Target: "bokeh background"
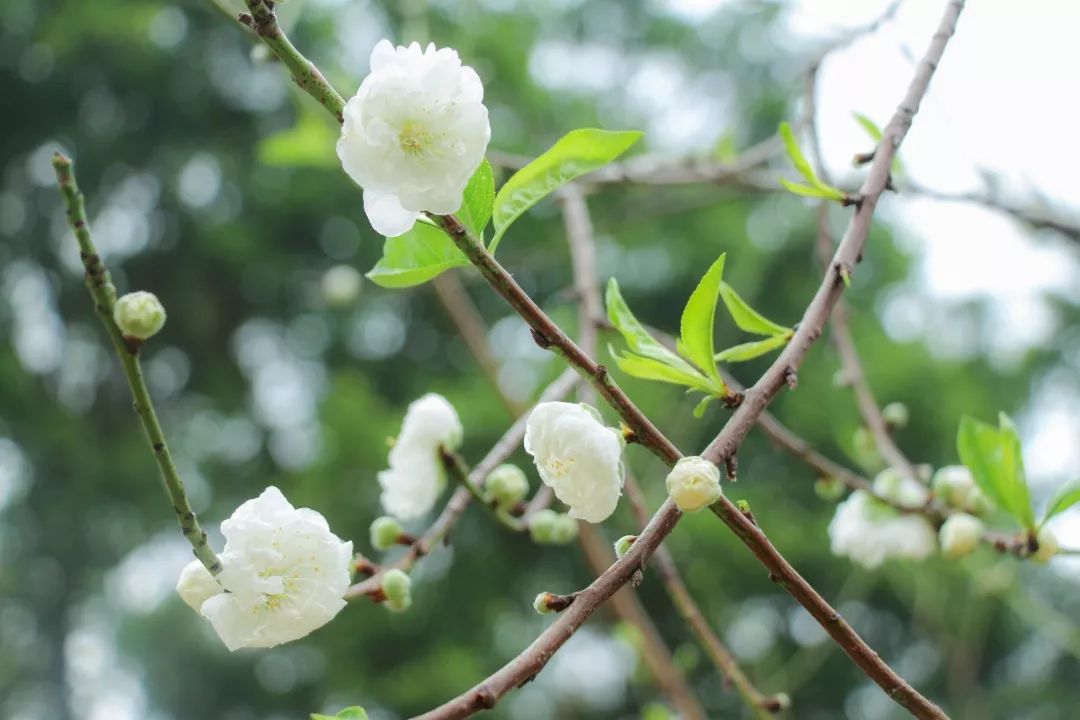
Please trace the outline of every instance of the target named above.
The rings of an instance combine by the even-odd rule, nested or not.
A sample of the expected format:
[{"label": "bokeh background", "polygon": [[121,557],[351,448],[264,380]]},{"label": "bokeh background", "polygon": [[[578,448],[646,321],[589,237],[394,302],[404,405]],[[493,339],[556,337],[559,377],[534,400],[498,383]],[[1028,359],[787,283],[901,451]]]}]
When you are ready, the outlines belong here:
[{"label": "bokeh background", "polygon": [[[445,547],[418,566],[412,611],[398,616],[361,601],[309,638],[274,650],[229,653],[171,589],[190,552],[174,525],[117,365],[90,309],[48,161],[57,146],[74,155],[96,238],[120,290],[152,289],[170,309],[168,327],[144,351],[149,379],[196,507],[212,530],[239,503],[274,483],[296,504],[313,507],[367,553],[367,526],[378,513],[376,475],[408,402],[428,390],[446,394],[463,415],[466,457],[478,461],[511,419],[429,287],[387,292],[365,281],[357,298],[323,281],[330,267],[370,269],[382,249],[333,153],[334,125],[253,42],[212,0],[0,0],[0,698],[0,717],[12,720],[279,719],[361,703],[379,720],[411,716],[458,693],[517,653],[549,622],[530,607],[536,592],[575,590],[593,577],[575,547],[536,547],[471,508]],[[799,117],[806,67],[831,41],[881,13],[885,3],[682,0],[292,0],[281,10],[295,41],[347,95],[356,89],[377,39],[434,41],[457,48],[485,81],[496,150],[534,155],[575,126],[646,129],[642,152],[726,157],[772,135],[781,120]],[[954,433],[961,413],[992,419],[1000,409],[1018,418],[1037,499],[1080,472],[1080,289],[1076,241],[976,204],[939,201],[904,192],[884,199],[867,256],[850,290],[855,334],[879,398],[908,404],[913,420],[897,440],[914,459],[937,466],[955,462]],[[753,433],[743,449],[735,497],[748,499],[777,545],[894,667],[959,718],[1072,719],[1080,706],[1080,568],[1066,559],[1038,568],[983,551],[962,562],[893,563],[871,574],[829,554],[825,529],[833,508],[814,494],[812,474]],[[906,181],[947,193],[991,193],[1021,206],[1069,218],[1080,154],[1073,131],[1076,9],[1066,2],[972,3],[903,153]],[[617,276],[631,306],[648,322],[671,331],[701,269],[726,250],[729,281],[769,317],[794,323],[817,284],[814,206],[792,196],[734,185],[604,188],[591,196],[602,277]],[[902,716],[714,518],[686,518],[668,542],[707,616],[763,690],[791,693],[797,718],[886,718]],[[635,634],[603,611],[527,686],[489,714],[497,718],[663,718],[665,700],[640,660]],[[850,113],[887,120],[940,13],[941,2],[911,0],[880,30],[831,55],[822,68],[819,116],[826,161],[843,184],[858,184],[848,158],[871,148]],[[822,342],[775,410],[795,430],[852,466],[868,460],[852,444],[860,422],[848,390],[836,387],[837,358]],[[573,328],[571,274],[557,206],[549,200],[519,222],[499,251],[503,262],[556,319]],[[504,391],[526,402],[562,369],[471,271],[458,272],[488,324]],[[741,718],[744,711],[693,642],[652,573],[639,593],[712,718]],[[726,419],[719,407],[695,421],[680,390],[620,377],[629,393],[684,448],[702,447]],[[663,498],[661,465],[632,447],[627,456],[655,507]],[[625,506],[601,528],[609,540],[634,530]],[[1063,541],[1079,544],[1076,510],[1055,523]],[[768,361],[735,368],[750,382]],[[742,339],[723,321],[720,342]]]}]

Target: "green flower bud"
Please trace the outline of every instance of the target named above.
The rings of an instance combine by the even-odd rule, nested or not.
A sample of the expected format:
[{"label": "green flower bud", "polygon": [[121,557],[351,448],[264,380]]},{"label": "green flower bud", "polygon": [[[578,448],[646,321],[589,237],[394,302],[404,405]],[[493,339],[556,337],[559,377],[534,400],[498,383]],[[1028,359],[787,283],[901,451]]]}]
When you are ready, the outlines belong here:
[{"label": "green flower bud", "polygon": [[635,535],[626,535],[619,538],[614,544],[614,548],[617,558],[622,558],[629,550],[638,537]]},{"label": "green flower bud", "polygon": [[399,523],[395,518],[388,516],[380,516],[373,521],[370,527],[370,540],[373,547],[378,550],[386,550],[398,543],[403,533],[403,529]]},{"label": "green flower bud", "polygon": [[908,424],[910,417],[910,413],[908,408],[905,404],[898,402],[893,402],[886,405],[882,410],[882,418],[891,426],[897,428],[903,428]]},{"label": "green flower bud", "polygon": [[537,511],[529,518],[529,531],[533,541],[537,543],[547,544],[554,543],[553,539],[556,525],[559,523],[559,515],[554,511],[546,508]]},{"label": "green flower bud", "polygon": [[1053,556],[1057,554],[1060,548],[1059,544],[1054,534],[1046,528],[1039,531],[1036,539],[1039,547],[1031,557],[1032,560],[1039,563],[1047,563]]},{"label": "green flower bud", "polygon": [[166,311],[158,299],[154,294],[143,291],[137,291],[123,295],[116,302],[113,315],[114,320],[124,336],[143,341],[158,333],[166,322]]},{"label": "green flower bud", "polygon": [[875,469],[879,468],[883,465],[880,453],[877,447],[876,441],[869,429],[865,427],[859,427],[853,434],[852,441],[854,456],[857,462],[866,468]]},{"label": "green flower bud", "polygon": [[488,499],[503,507],[509,507],[522,500],[528,492],[529,484],[526,475],[518,466],[511,464],[503,464],[494,469],[486,478],[484,487]]},{"label": "green flower bud", "polygon": [[411,593],[411,579],[406,573],[399,569],[391,569],[384,573],[382,579],[382,590],[385,597],[385,604],[391,610],[397,612],[403,611],[409,608],[412,602]]},{"label": "green flower bud", "polygon": [[832,476],[820,478],[814,484],[815,493],[822,499],[828,501],[835,501],[840,499],[844,494],[846,487],[842,481],[837,478]]},{"label": "green flower bud", "polygon": [[566,514],[558,514],[553,529],[551,543],[561,545],[567,544],[575,540],[578,534],[578,521]]},{"label": "green flower bud", "polygon": [[965,513],[955,513],[948,517],[939,530],[939,537],[942,555],[948,558],[958,558],[968,555],[976,549],[983,533],[983,523],[978,519]]}]

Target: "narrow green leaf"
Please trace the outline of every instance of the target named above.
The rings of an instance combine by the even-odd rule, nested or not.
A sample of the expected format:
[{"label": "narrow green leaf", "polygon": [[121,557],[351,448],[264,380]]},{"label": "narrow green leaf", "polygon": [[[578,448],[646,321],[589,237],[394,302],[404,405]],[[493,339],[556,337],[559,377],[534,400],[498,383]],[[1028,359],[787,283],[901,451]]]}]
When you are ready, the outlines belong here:
[{"label": "narrow green leaf", "polygon": [[791,334],[783,335],[776,335],[763,340],[743,343],[724,350],[716,354],[715,359],[716,363],[731,362],[740,362],[754,359],[784,345],[790,340]]},{"label": "narrow green leaf", "polygon": [[311,720],[368,720],[368,715],[362,707],[354,706],[342,710],[337,714],[333,716],[315,713],[311,714]]},{"label": "narrow green leaf", "polygon": [[485,158],[474,173],[464,191],[463,203],[456,215],[459,219],[474,236],[482,240],[485,227],[491,216],[495,197],[494,178],[490,162]]},{"label": "narrow green leaf", "polygon": [[874,121],[864,114],[856,112],[853,115],[855,119],[868,135],[873,139],[875,143],[879,143],[883,137],[883,131]]},{"label": "narrow green leaf", "polygon": [[696,371],[687,372],[673,367],[658,360],[629,353],[619,354],[609,346],[609,351],[620,370],[627,374],[641,379],[672,383],[703,391],[709,393],[713,391],[707,379]]},{"label": "narrow green leaf", "polygon": [[681,346],[687,358],[696,365],[708,376],[722,385],[714,359],[714,341],[715,313],[723,272],[726,254],[722,254],[712,265],[701,280],[689,299],[683,311],[680,326],[680,336]]},{"label": "narrow green leaf", "polygon": [[709,403],[716,399],[716,397],[710,394],[705,396],[698,402],[693,411],[693,416],[698,419],[702,418]]},{"label": "narrow green leaf", "polygon": [[957,447],[961,460],[970,470],[980,488],[1001,508],[1013,516],[1026,528],[1034,528],[1034,516],[1021,458],[1019,440],[1011,423],[1003,416],[1001,427],[997,428],[966,416],[961,421],[958,432]]},{"label": "narrow green leaf", "polygon": [[812,197],[840,201],[844,200],[846,196],[843,192],[837,189],[824,185],[812,187],[811,186],[792,182],[780,177],[780,184],[794,194],[807,197]]},{"label": "narrow green leaf", "polygon": [[494,200],[493,220],[495,232],[488,251],[494,253],[504,233],[520,215],[563,184],[609,163],[629,149],[644,134],[636,131],[609,131],[585,128],[572,131],[564,136],[548,150],[516,173],[501,187]]},{"label": "narrow green leaf", "polygon": [[419,221],[413,229],[401,236],[385,239],[382,258],[366,276],[380,286],[388,288],[402,288],[421,284],[452,268],[467,265],[468,261],[441,229]]},{"label": "narrow green leaf", "polygon": [[739,328],[746,332],[769,336],[789,334],[792,330],[766,318],[748,305],[728,283],[720,283],[720,294],[728,311]]},{"label": "narrow green leaf", "polygon": [[1074,480],[1074,481],[1064,484],[1050,500],[1043,518],[1040,524],[1044,524],[1052,518],[1080,502],[1080,480]]},{"label": "narrow green leaf", "polygon": [[819,181],[811,165],[802,153],[790,124],[786,121],[781,123],[780,128],[780,133],[786,148],[789,157],[795,167],[811,185],[817,185]]},{"label": "narrow green leaf", "polygon": [[641,324],[632,313],[622,296],[616,279],[612,277],[609,281],[606,291],[605,302],[609,320],[620,333],[632,351],[642,356],[656,360],[684,373],[697,375],[697,371],[687,362],[656,340]]}]

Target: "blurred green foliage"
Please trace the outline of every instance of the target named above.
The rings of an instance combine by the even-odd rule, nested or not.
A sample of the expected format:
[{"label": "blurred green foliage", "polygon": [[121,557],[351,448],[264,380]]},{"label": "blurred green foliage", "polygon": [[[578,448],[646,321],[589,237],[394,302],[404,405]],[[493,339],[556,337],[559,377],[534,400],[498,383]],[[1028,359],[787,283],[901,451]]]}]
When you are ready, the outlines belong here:
[{"label": "blurred green foliage", "polygon": [[[145,352],[161,415],[206,526],[214,528],[238,503],[274,483],[296,504],[319,509],[337,532],[367,551],[367,525],[379,514],[376,475],[408,401],[429,390],[443,393],[458,407],[467,430],[463,454],[476,462],[510,420],[428,286],[395,292],[367,284],[354,306],[330,308],[319,292],[323,272],[341,262],[367,272],[381,256],[381,241],[366,224],[359,193],[332,159],[333,124],[211,2],[0,0],[0,291],[0,707],[2,718],[300,718],[360,703],[375,720],[414,715],[463,690],[518,652],[549,622],[530,608],[537,591],[570,592],[592,579],[576,548],[535,545],[507,533],[476,507],[415,575],[413,609],[400,615],[360,602],[306,640],[269,651],[230,654],[170,588],[187,555],[130,406],[129,396],[89,306],[47,162],[57,145],[74,155],[97,238],[120,290],[152,289],[169,309],[169,323]],[[658,112],[674,123],[680,110],[626,99],[641,87],[644,60],[672,63],[735,100],[704,148],[747,147],[793,116],[809,49],[773,36],[782,7],[772,3],[737,4],[692,24],[647,2],[290,1],[294,40],[347,95],[365,73],[368,48],[381,36],[455,46],[484,79],[497,149],[535,155],[574,127],[646,128]],[[1080,702],[1076,586],[1049,571],[982,553],[960,564],[891,565],[871,575],[829,555],[825,530],[832,508],[815,495],[813,475],[753,433],[740,455],[740,481],[728,494],[748,501],[776,544],[898,670],[960,718],[1070,718]],[[784,325],[794,324],[817,285],[814,209],[788,194],[753,194],[724,187],[609,187],[590,197],[604,281],[613,274],[640,320],[670,332],[703,269],[726,251],[730,281],[753,307]],[[798,718],[880,718],[900,716],[714,518],[687,517],[669,543],[710,621],[728,638],[763,691],[790,692]],[[850,290],[855,334],[879,398],[908,404],[913,419],[897,440],[918,462],[953,463],[958,417],[1017,412],[1030,399],[1032,379],[1063,362],[1058,347],[1037,348],[1005,370],[984,358],[944,359],[922,344],[889,339],[876,316],[885,291],[908,278],[911,262],[880,223]],[[823,342],[774,408],[784,421],[834,457],[849,458],[859,419],[849,392],[834,386],[837,359]],[[557,208],[547,201],[517,221],[499,258],[559,322],[572,329],[571,276]],[[639,663],[625,690],[599,703],[575,693],[554,666],[489,714],[496,718],[661,718],[664,699]],[[532,347],[527,330],[471,271],[458,270],[489,324],[506,387],[525,398],[560,372],[559,361]],[[698,650],[651,572],[639,592],[712,717],[742,717],[739,703]],[[618,376],[629,393],[684,449],[703,448],[729,412],[714,403],[699,421],[679,388]],[[544,64],[578,42],[613,49],[621,63],[574,68]],[[655,507],[663,499],[662,468],[633,446],[626,454]],[[636,530],[625,506],[602,529],[611,540]],[[978,345],[994,330],[974,303],[958,317],[979,328]],[[627,648],[634,647],[603,613],[589,626]],[[770,360],[761,358],[736,368],[743,382],[754,379]],[[721,323],[717,348],[742,341],[734,326]],[[856,127],[852,150],[867,149]]]}]

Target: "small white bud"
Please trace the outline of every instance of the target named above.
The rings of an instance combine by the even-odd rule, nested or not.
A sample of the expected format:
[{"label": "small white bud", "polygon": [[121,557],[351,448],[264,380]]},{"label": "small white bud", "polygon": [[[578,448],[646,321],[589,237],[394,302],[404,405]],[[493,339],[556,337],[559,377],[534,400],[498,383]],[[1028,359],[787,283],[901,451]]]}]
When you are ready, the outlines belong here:
[{"label": "small white bud", "polygon": [[723,494],[720,485],[720,471],[716,465],[698,456],[688,456],[680,459],[669,473],[665,482],[668,493],[682,512],[695,512],[717,501]]},{"label": "small white bud", "polygon": [[397,612],[407,610],[411,605],[411,578],[404,571],[395,568],[386,571],[382,578],[382,590],[385,597],[385,604],[388,609]]},{"label": "small white bud", "polygon": [[637,535],[626,535],[619,538],[614,544],[614,548],[617,558],[621,559],[630,549],[637,539]]},{"label": "small white bud", "polygon": [[497,467],[487,476],[484,486],[488,499],[503,507],[511,506],[520,501],[525,497],[529,489],[529,485],[526,475],[518,466],[511,464],[504,464]]},{"label": "small white bud", "polygon": [[900,402],[893,402],[886,405],[882,410],[882,417],[891,427],[902,428],[908,424],[910,417],[910,413],[908,407],[904,404]]},{"label": "small white bud", "polygon": [[573,541],[578,536],[578,523],[574,518],[566,514],[557,514],[553,529],[551,543],[560,545],[567,544]]},{"label": "small white bud", "polygon": [[361,274],[354,268],[348,265],[340,264],[327,269],[321,280],[321,290],[324,301],[332,307],[346,307],[354,303],[359,296],[362,288]]},{"label": "small white bud", "polygon": [[546,592],[543,592],[536,595],[533,604],[533,606],[537,613],[542,615],[554,612],[554,609],[549,605],[548,600],[551,594]]},{"label": "small white bud", "polygon": [[839,500],[842,496],[846,488],[843,482],[837,478],[832,476],[819,478],[814,485],[815,492],[821,499],[829,501]]},{"label": "small white bud", "polygon": [[989,511],[992,506],[987,497],[977,485],[969,469],[962,465],[940,467],[933,477],[932,485],[935,495],[948,505],[972,514],[983,514]]},{"label": "small white bud", "polygon": [[159,332],[165,324],[166,318],[166,312],[160,301],[152,292],[138,291],[123,295],[116,302],[113,315],[116,323],[124,336],[141,340],[146,340]]},{"label": "small white bud", "polygon": [[1055,535],[1050,530],[1043,528],[1038,533],[1037,537],[1038,549],[1031,557],[1035,562],[1042,563],[1047,563],[1052,557],[1058,553],[1060,547]]},{"label": "small white bud", "polygon": [[556,526],[559,522],[558,517],[558,513],[550,509],[545,508],[537,511],[530,517],[528,523],[530,535],[534,542],[542,544],[552,544]]},{"label": "small white bud", "polygon": [[942,555],[948,558],[959,558],[967,555],[974,551],[978,545],[983,532],[983,523],[973,516],[965,513],[955,513],[948,517],[939,530],[939,538]]},{"label": "small white bud", "polygon": [[388,516],[380,516],[373,521],[370,527],[370,540],[373,547],[378,550],[386,550],[398,543],[403,533],[401,525],[395,518]]}]

